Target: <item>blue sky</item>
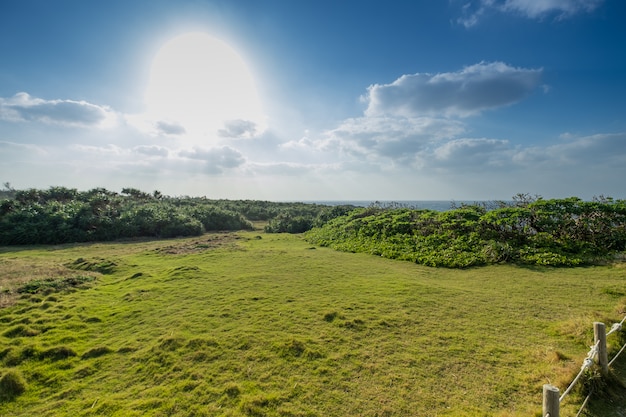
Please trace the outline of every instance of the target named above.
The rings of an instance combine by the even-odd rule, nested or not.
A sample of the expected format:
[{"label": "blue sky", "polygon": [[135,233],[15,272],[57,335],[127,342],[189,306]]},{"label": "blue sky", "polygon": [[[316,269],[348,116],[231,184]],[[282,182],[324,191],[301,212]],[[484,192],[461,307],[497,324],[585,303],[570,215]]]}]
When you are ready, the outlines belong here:
[{"label": "blue sky", "polygon": [[626,199],[626,26],[626,4],[621,0],[563,0],[283,1],[152,0],[148,1],[0,0],[0,180],[18,188],[64,186],[86,190],[101,186],[118,192],[126,186],[173,195],[280,200],[505,200],[518,193],[538,194],[545,198],[609,196]]}]

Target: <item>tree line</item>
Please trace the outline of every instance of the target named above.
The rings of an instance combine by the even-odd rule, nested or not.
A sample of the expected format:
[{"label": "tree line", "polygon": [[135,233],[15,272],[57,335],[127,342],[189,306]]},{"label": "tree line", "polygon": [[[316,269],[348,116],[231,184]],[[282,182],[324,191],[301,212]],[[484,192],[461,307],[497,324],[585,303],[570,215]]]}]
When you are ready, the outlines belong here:
[{"label": "tree line", "polygon": [[252,221],[265,221],[267,232],[284,232],[299,233],[312,227],[317,219],[328,217],[324,212],[333,212],[333,207],[301,203],[288,203],[248,200],[213,200],[202,197],[169,197],[156,190],[150,194],[134,188],[125,188],[119,193],[102,188],[96,188],[86,191],[63,187],[16,190],[6,182],[0,196],[0,245],[39,244],[52,244],[94,241],[108,241],[122,238],[196,236],[208,231],[245,230],[253,229]]},{"label": "tree line", "polygon": [[626,200],[615,200],[609,197],[598,197],[591,201],[584,201],[576,197],[546,200],[540,197],[517,195],[511,203],[495,202],[489,205],[483,204],[465,205],[443,212],[405,208],[386,209],[374,206],[352,211],[346,216],[335,218],[321,227],[312,229],[304,237],[311,243],[351,252],[365,252],[390,258],[406,260],[430,266],[465,267],[506,262],[533,265],[571,266],[589,264],[606,259],[626,249]]}]

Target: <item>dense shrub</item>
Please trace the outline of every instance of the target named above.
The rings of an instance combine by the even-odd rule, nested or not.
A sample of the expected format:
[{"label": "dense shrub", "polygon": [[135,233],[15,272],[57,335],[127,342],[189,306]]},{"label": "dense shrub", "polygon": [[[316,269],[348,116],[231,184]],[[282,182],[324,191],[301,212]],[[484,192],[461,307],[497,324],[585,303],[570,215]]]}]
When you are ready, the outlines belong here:
[{"label": "dense shrub", "polygon": [[298,203],[284,209],[271,219],[265,227],[265,232],[270,233],[302,233],[307,231],[315,226],[320,227],[333,219],[345,215],[356,208],[349,205],[330,206],[310,205],[304,205]]},{"label": "dense shrub", "polygon": [[515,201],[508,205],[501,204],[490,210],[481,205],[464,206],[444,212],[403,208],[384,209],[372,207],[353,211],[306,233],[305,238],[312,243],[352,252],[365,252],[390,258],[408,260],[429,266],[462,267],[507,262],[537,265],[572,266],[591,263],[597,260],[626,249],[626,201],[603,198],[588,202],[575,198],[556,200],[544,200],[540,198],[535,200]]},{"label": "dense shrub", "polygon": [[267,233],[301,233],[311,229],[313,225],[313,220],[311,217],[299,216],[293,216],[288,213],[282,213],[269,221],[268,225],[264,226]]},{"label": "dense shrub", "polygon": [[13,190],[10,199],[0,200],[0,245],[31,244],[52,244],[89,241],[106,241],[120,238],[143,237],[170,237],[199,235],[209,230],[234,230],[251,229],[252,225],[241,213],[221,207],[218,201],[185,197],[179,198],[165,197],[156,190],[152,195],[132,188],[124,189],[121,194],[98,188],[85,192],[59,187],[52,187],[48,190]]},{"label": "dense shrub", "polygon": [[346,213],[354,207],[348,206],[332,207],[314,204],[241,200],[215,200],[193,197],[168,197],[155,190],[152,194],[132,188],[124,188],[120,194],[101,188],[97,188],[84,192],[62,187],[52,187],[47,190],[30,189],[26,190],[15,190],[5,183],[6,190],[2,193],[0,201],[0,245],[41,244],[53,244],[73,242],[100,241],[137,237],[170,237],[199,235],[207,231],[236,230],[253,230],[252,220],[269,220],[268,232],[302,233],[315,225],[320,226],[330,219]]}]

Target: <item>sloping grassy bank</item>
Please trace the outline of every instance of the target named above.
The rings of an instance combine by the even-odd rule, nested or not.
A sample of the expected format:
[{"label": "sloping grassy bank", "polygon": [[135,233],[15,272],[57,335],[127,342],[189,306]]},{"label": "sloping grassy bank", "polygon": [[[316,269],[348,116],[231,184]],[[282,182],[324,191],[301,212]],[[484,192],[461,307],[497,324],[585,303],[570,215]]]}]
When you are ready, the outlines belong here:
[{"label": "sloping grassy bank", "polygon": [[[17,304],[0,309],[0,357],[3,375],[12,374],[25,388],[0,398],[0,415],[23,416],[167,416],[524,416],[541,414],[541,385],[550,382],[564,388],[578,369],[592,342],[592,321],[612,322],[623,317],[625,267],[621,265],[570,269],[524,268],[503,265],[463,270],[436,269],[369,255],[337,252],[327,248],[314,248],[296,235],[214,234],[189,239],[43,247],[0,248],[0,272],[20,264],[55,265],[96,278],[81,285],[22,292]],[[572,415],[565,406],[562,416]]]}]

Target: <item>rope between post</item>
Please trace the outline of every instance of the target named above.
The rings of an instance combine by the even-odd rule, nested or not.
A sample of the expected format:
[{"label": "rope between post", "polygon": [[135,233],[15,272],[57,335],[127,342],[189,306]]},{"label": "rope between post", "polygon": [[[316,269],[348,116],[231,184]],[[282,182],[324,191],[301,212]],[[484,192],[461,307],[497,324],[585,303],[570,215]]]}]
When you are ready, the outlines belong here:
[{"label": "rope between post", "polygon": [[612,326],[610,331],[606,333],[606,336],[608,336],[613,333],[621,330],[622,328],[622,323],[614,323]]},{"label": "rope between post", "polygon": [[576,417],[579,417],[584,409],[591,396],[593,392],[591,392],[585,399],[581,407],[576,415]]},{"label": "rope between post", "polygon": [[[598,340],[591,348],[583,362],[580,372],[578,374],[559,399],[559,404],[567,396],[578,381],[586,369],[587,369],[593,365],[593,361],[598,351],[600,341]],[[626,320],[626,316],[624,316],[620,323],[614,323],[611,328],[611,330],[605,335],[607,336],[617,331],[621,331]],[[593,392],[590,392],[583,402],[583,403],[575,417],[579,417],[586,406]],[[613,363],[626,348],[626,343],[607,365],[611,366]],[[544,417],[550,417],[550,413],[546,413]]]},{"label": "rope between post", "polygon": [[626,343],[620,350],[613,358],[608,364],[608,366],[611,366],[612,364],[617,358],[624,350],[626,347]]},{"label": "rope between post", "polygon": [[564,393],[560,396],[559,401],[559,402],[563,402],[562,401],[566,395],[568,395],[571,390],[576,383],[579,379],[583,373],[586,368],[583,363],[583,368],[582,366],[581,370],[573,381]]},{"label": "rope between post", "polygon": [[589,368],[593,364],[593,360],[597,352],[597,349],[599,345],[599,340],[591,348],[586,357],[583,361],[580,372],[578,374],[562,395],[560,396],[559,401],[560,403],[566,397],[580,378],[585,370]]},{"label": "rope between post", "polygon": [[[623,329],[623,325],[626,320],[626,315],[621,321],[620,323],[616,323],[612,325],[611,331],[607,333],[607,337],[610,333]],[[608,364],[610,367],[613,363],[624,350],[625,347],[626,349],[626,344],[625,344],[612,359]]]}]

